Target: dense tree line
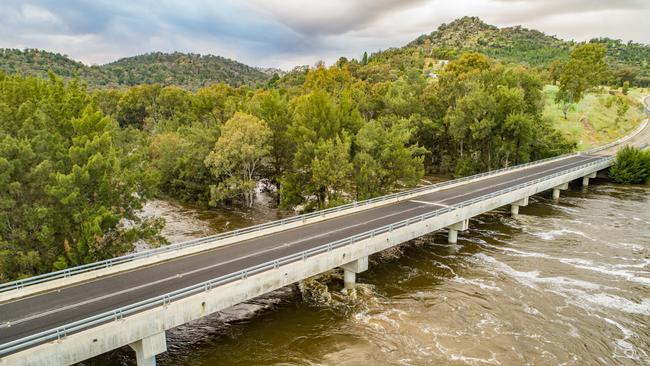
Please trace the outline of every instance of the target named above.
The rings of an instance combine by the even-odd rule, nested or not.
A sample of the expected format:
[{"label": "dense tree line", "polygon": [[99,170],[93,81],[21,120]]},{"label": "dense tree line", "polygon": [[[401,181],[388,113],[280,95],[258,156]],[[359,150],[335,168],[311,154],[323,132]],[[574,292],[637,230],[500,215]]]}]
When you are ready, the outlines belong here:
[{"label": "dense tree line", "polygon": [[418,65],[404,65],[386,78],[383,68],[370,58],[366,64],[343,59],[327,69],[322,63],[315,67],[298,69],[262,87],[235,87],[221,83],[193,90],[154,83],[135,86],[128,89],[100,89],[88,92],[77,78],[67,83],[52,75],[48,81],[1,74],[0,86],[0,185],[10,188],[0,192],[1,215],[0,272],[3,280],[62,268],[128,252],[138,240],[159,241],[160,222],[138,218],[137,212],[154,193],[209,205],[252,204],[260,183],[276,194],[278,205],[310,210],[367,198],[416,185],[426,172],[462,176],[560,154],[575,148],[542,119],[542,82],[537,71],[521,66],[505,65],[478,53],[468,53],[449,63],[436,79],[427,78]]},{"label": "dense tree line", "polygon": [[107,64],[88,66],[62,55],[35,49],[0,49],[0,70],[10,74],[16,74],[46,78],[50,71],[69,79],[77,75],[93,88],[125,87],[143,84],[158,83],[162,85],[178,85],[192,90],[221,81],[233,85],[253,85],[265,83],[271,76],[260,70],[220,56],[174,52],[170,53],[155,52],[121,59]]},{"label": "dense tree line", "polygon": [[362,199],[386,193],[400,187],[415,185],[426,171],[460,176],[546,157],[573,149],[573,144],[565,140],[542,119],[542,81],[536,72],[525,67],[503,65],[480,54],[465,54],[446,67],[438,80],[427,79],[417,67],[408,68],[387,80],[374,75],[383,73],[370,62],[366,65],[353,61],[341,60],[330,68],[319,66],[290,73],[270,86],[256,89],[218,84],[191,92],[173,86],[163,87],[157,84],[137,86],[126,91],[99,90],[92,93],[96,104],[123,127],[133,127],[147,132],[150,137],[149,150],[151,165],[160,175],[160,191],[177,198],[216,204],[229,203],[240,199],[250,205],[257,182],[262,181],[277,190],[278,201],[284,206],[303,205],[306,209],[326,207],[354,199]]},{"label": "dense tree line", "polygon": [[121,130],[114,119],[106,116],[98,109],[85,89],[76,80],[65,85],[61,79],[53,76],[48,80],[8,76],[0,72],[0,281],[26,276],[90,262],[130,252],[137,240],[146,239],[153,245],[162,241],[158,234],[163,222],[142,219],[137,214],[144,202],[154,194],[157,178],[147,167],[141,140],[147,137],[140,131],[128,128]]}]

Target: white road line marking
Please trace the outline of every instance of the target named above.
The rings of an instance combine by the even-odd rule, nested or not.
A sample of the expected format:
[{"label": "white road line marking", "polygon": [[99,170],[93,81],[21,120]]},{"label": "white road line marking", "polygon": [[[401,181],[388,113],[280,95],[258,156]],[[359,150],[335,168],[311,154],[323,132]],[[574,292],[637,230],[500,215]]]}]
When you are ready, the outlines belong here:
[{"label": "white road line marking", "polygon": [[410,200],[410,202],[418,203],[422,204],[439,206],[442,207],[452,207],[447,205],[435,202],[426,201],[414,200]]},{"label": "white road line marking", "polygon": [[[36,313],[24,318],[9,321],[4,325],[0,327],[0,329],[10,327],[11,325],[20,323],[31,320],[79,306],[98,301],[111,297],[140,289],[144,287],[157,284],[188,275],[203,271],[243,259],[274,251],[282,247],[274,247],[261,251],[251,253],[247,255],[196,269],[133,287],[81,302],[72,304],[40,313]],[[416,207],[376,218],[368,221],[343,227],[324,233],[286,243],[285,246],[291,246],[309,240],[331,235],[333,233],[360,226],[362,226],[371,222],[402,214],[417,209]],[[449,200],[472,193],[490,189],[495,187],[482,187],[470,192],[464,192],[461,194],[444,199],[443,201]],[[411,202],[430,205],[435,205],[443,207],[452,207],[447,205],[435,202],[411,200]],[[530,176],[516,178],[497,184],[499,186],[520,180],[530,179]],[[533,174],[533,176],[548,172],[552,170],[564,168],[571,163],[565,165],[544,170]],[[579,163],[584,163],[590,161],[599,159],[601,157],[587,158]],[[187,255],[180,258],[187,258]],[[190,256],[201,254],[197,253]]]},{"label": "white road line marking", "polygon": [[376,221],[410,212],[418,209],[420,207],[414,207],[355,224],[341,227],[319,234],[314,235],[285,243],[281,246],[276,246],[260,251],[249,253],[249,254],[195,269],[185,272],[172,275],[161,279],[107,294],[83,301],[67,305],[54,309],[43,312],[31,314],[26,317],[9,321],[5,324],[0,324],[0,329],[8,328],[12,325],[18,324],[56,313],[99,301],[115,296],[135,291],[149,286],[158,284],[214,268],[244,259],[268,253],[291,246],[322,237],[326,237],[338,232],[365,225]]}]

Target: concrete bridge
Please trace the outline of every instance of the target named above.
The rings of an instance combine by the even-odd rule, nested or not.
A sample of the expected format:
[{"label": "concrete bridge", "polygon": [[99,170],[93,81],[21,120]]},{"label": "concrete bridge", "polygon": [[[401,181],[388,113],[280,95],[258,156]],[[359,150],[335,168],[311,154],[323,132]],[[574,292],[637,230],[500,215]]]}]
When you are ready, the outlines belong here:
[{"label": "concrete bridge", "polygon": [[571,154],[438,184],[221,234],[0,285],[0,365],[69,365],[129,344],[135,350],[138,365],[155,365],[155,356],[166,351],[165,331],[293,283],[338,267],[344,271],[344,288],[354,288],[356,274],[368,269],[368,256],[426,234],[443,229],[447,231],[449,245],[455,245],[459,234],[468,230],[470,218],[509,204],[513,216],[517,215],[521,206],[526,206],[531,195],[552,189],[553,199],[559,199],[561,191],[569,188],[568,183],[577,179],[582,186],[587,186],[596,173],[611,166],[614,152],[624,144],[643,146],[650,140],[650,128],[647,121],[628,137],[589,152]]}]

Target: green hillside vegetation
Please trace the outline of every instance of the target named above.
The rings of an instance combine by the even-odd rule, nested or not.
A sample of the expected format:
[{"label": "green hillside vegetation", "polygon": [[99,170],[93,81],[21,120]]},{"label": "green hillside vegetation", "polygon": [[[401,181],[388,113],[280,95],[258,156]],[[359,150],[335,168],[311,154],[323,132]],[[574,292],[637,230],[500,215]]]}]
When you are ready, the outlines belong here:
[{"label": "green hillside vegetation", "polygon": [[620,90],[604,89],[599,89],[589,93],[569,110],[567,119],[563,118],[562,108],[554,102],[558,90],[557,86],[546,85],[544,89],[545,103],[543,114],[544,118],[551,122],[553,126],[571,140],[578,142],[578,149],[585,150],[612,141],[633,131],[645,117],[640,99],[643,89],[634,89],[627,95],[622,94]]},{"label": "green hillside vegetation", "polygon": [[88,66],[62,55],[33,49],[22,50],[12,49],[0,49],[0,70],[10,74],[19,74],[25,76],[35,76],[46,78],[49,71],[68,79],[77,75],[91,87],[110,87],[131,86],[152,83],[158,83],[162,85],[178,85],[192,90],[219,82],[227,83],[235,86],[244,85],[254,85],[266,82],[270,77],[268,73],[229,59],[217,56],[209,55],[186,54],[177,52],[170,54],[158,52],[126,58],[100,66]]},{"label": "green hillside vegetation", "polygon": [[[562,40],[539,31],[529,29],[519,26],[500,28],[485,23],[476,17],[464,17],[447,24],[443,24],[434,32],[421,36],[406,46],[373,54],[371,59],[376,58],[382,59],[393,58],[404,60],[409,59],[408,63],[424,63],[424,59],[454,59],[464,52],[479,52],[504,62],[519,63],[542,69],[549,69],[554,61],[561,62],[568,58],[572,50],[582,43]],[[635,86],[650,86],[650,46],[648,45],[605,38],[600,38],[589,41],[607,46],[607,61],[610,66],[610,71],[606,79],[608,84],[620,86],[626,81]]]}]

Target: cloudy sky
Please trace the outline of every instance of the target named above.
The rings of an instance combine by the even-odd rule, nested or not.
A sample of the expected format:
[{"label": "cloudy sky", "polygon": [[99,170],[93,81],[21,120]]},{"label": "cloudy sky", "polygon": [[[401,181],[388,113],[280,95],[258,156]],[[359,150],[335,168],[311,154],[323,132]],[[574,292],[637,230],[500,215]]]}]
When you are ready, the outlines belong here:
[{"label": "cloudy sky", "polygon": [[479,16],[488,23],[503,26],[519,24],[567,39],[584,40],[600,35],[650,44],[650,0],[355,0],[238,0],[91,0],[0,0],[0,48],[37,48],[62,53],[88,64],[101,64],[125,57],[152,51],[178,51],[221,55],[256,66],[290,68],[296,65],[313,64],[320,59],[330,63],[341,56],[358,57],[366,50],[370,52],[404,44],[421,34],[433,31],[441,24],[465,15]]}]

